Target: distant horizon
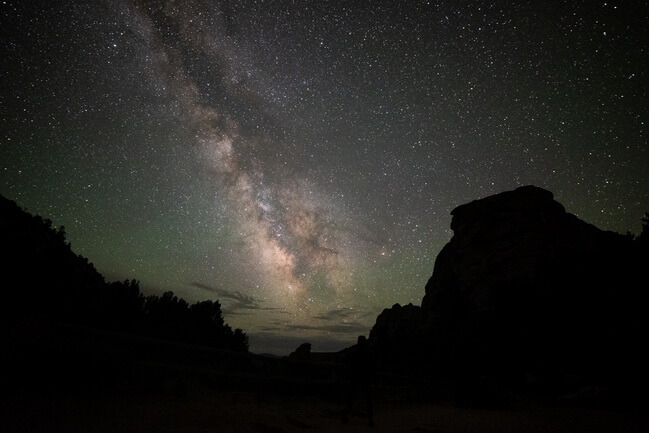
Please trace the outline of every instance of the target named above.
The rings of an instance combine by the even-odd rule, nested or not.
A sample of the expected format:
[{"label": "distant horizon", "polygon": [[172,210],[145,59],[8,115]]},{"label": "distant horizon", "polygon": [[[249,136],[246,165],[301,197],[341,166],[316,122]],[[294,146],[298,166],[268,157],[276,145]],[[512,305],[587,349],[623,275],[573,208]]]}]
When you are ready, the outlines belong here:
[{"label": "distant horizon", "polygon": [[266,354],[278,356],[287,356],[294,351],[303,343],[310,343],[312,346],[311,352],[335,353],[352,346],[356,343],[355,339],[348,342],[340,340],[324,340],[320,338],[312,339],[300,339],[300,337],[289,337],[285,338],[281,336],[275,336],[273,341],[268,339],[268,337],[259,337],[254,335],[249,335],[251,344],[251,353],[261,355]]}]

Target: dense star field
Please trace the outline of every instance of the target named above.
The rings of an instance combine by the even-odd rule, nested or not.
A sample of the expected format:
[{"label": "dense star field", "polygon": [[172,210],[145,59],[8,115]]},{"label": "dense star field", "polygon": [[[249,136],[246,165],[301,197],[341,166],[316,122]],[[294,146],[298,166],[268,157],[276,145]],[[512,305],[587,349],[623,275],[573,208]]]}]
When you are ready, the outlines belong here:
[{"label": "dense star field", "polygon": [[303,341],[312,342],[314,351],[336,350],[352,344],[358,334],[367,334],[380,310],[395,303],[420,303],[438,251],[450,238],[450,210],[468,201],[530,183],[550,190],[568,211],[605,230],[639,233],[642,214],[649,210],[649,184],[647,47],[649,6],[641,1],[559,2],[353,1],[215,1],[129,0],[50,2],[8,0],[1,3],[3,91],[0,95],[0,192],[28,210],[64,226],[74,251],[89,258],[108,280],[138,279],[145,294],[171,290],[187,300],[220,299],[227,322],[248,332],[252,351],[286,354]]}]

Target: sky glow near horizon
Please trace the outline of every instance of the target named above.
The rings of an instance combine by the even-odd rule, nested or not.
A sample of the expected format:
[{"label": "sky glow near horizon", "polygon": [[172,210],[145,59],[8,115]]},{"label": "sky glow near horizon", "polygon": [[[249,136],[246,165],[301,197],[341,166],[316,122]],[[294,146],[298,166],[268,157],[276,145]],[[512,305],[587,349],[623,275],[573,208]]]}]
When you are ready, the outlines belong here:
[{"label": "sky glow near horizon", "polygon": [[530,183],[551,190],[568,211],[606,230],[639,232],[641,216],[649,209],[646,52],[648,5],[636,2],[539,5],[535,2],[353,2],[113,0],[51,6],[48,2],[2,2],[4,92],[1,97],[0,192],[31,212],[65,226],[74,251],[89,258],[108,280],[138,279],[144,293],[173,292],[189,301],[220,299],[228,323],[249,333],[252,351],[285,354],[307,340],[315,350],[336,350],[354,343],[357,335],[368,333],[379,311],[396,303],[420,303],[438,252],[450,238],[450,211],[462,203]]}]

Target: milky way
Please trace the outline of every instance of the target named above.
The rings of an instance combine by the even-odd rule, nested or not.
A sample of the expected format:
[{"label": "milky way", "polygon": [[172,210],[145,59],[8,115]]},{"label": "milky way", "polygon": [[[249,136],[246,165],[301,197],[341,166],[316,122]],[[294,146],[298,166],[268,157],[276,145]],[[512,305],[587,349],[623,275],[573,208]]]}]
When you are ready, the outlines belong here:
[{"label": "milky way", "polygon": [[74,251],[88,257],[109,280],[137,278],[146,294],[172,290],[188,300],[220,299],[228,322],[249,332],[253,350],[285,353],[309,340],[317,351],[341,348],[368,332],[378,312],[395,303],[419,303],[437,253],[450,238],[450,211],[458,204],[531,183],[551,190],[568,211],[606,230],[639,232],[641,215],[649,209],[647,125],[647,5],[639,2],[538,5],[534,2],[352,2],[112,0],[53,6],[47,2],[3,2],[2,9],[4,91],[2,95],[0,192],[29,210],[65,226]]},{"label": "milky way", "polygon": [[[145,4],[137,4],[124,13],[137,15],[139,24],[136,29],[146,40],[154,65],[153,72],[157,81],[163,82],[171,97],[177,102],[182,120],[194,133],[199,156],[218,184],[224,189],[233,218],[251,253],[250,262],[257,265],[256,272],[261,272],[266,285],[291,295],[305,292],[304,277],[320,272],[334,289],[341,289],[339,264],[345,259],[337,241],[337,230],[328,208],[312,196],[316,185],[309,185],[307,180],[298,177],[264,149],[265,145],[273,145],[242,125],[233,106],[248,112],[258,112],[260,117],[269,117],[263,111],[259,97],[245,83],[248,79],[237,67],[237,46],[232,47],[226,31],[225,18],[200,7],[200,3],[185,2],[178,4],[169,4],[160,10],[153,10]],[[202,72],[217,74],[204,87],[214,86],[221,97],[233,102],[221,105],[202,97],[208,90],[200,88],[190,72],[195,68],[203,68]],[[268,179],[270,174],[284,173],[281,179]]]}]

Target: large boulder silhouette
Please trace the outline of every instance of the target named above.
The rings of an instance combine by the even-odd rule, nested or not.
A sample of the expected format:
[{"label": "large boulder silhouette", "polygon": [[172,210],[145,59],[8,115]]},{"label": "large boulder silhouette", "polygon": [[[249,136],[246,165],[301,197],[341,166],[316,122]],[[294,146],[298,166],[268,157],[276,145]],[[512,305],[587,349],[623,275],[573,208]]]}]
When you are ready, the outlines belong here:
[{"label": "large boulder silhouette", "polygon": [[[426,286],[421,308],[420,332],[423,336],[416,353],[411,356],[412,364],[428,364],[430,371],[462,378],[492,376],[511,383],[564,381],[570,377],[586,382],[620,380],[620,371],[640,371],[641,349],[647,326],[645,307],[647,299],[646,288],[639,285],[641,262],[636,245],[630,237],[603,231],[566,212],[549,191],[533,186],[524,186],[460,206],[452,211],[453,237],[437,256],[432,276]],[[386,335],[386,330],[403,322],[412,329],[412,321],[393,318],[388,325],[385,320],[378,320],[370,336]],[[389,351],[390,343],[375,337],[372,342],[379,353]],[[401,356],[407,358],[411,355],[400,347]],[[392,334],[399,335],[404,333],[391,329]]]},{"label": "large boulder silhouette", "polygon": [[376,319],[376,323],[370,332],[369,339],[372,346],[379,349],[384,361],[391,367],[398,370],[408,370],[414,373],[413,368],[419,366],[412,363],[412,358],[424,359],[426,347],[423,343],[428,337],[423,326],[424,320],[421,308],[412,304],[402,306],[397,303],[388,309],[384,309]]}]

